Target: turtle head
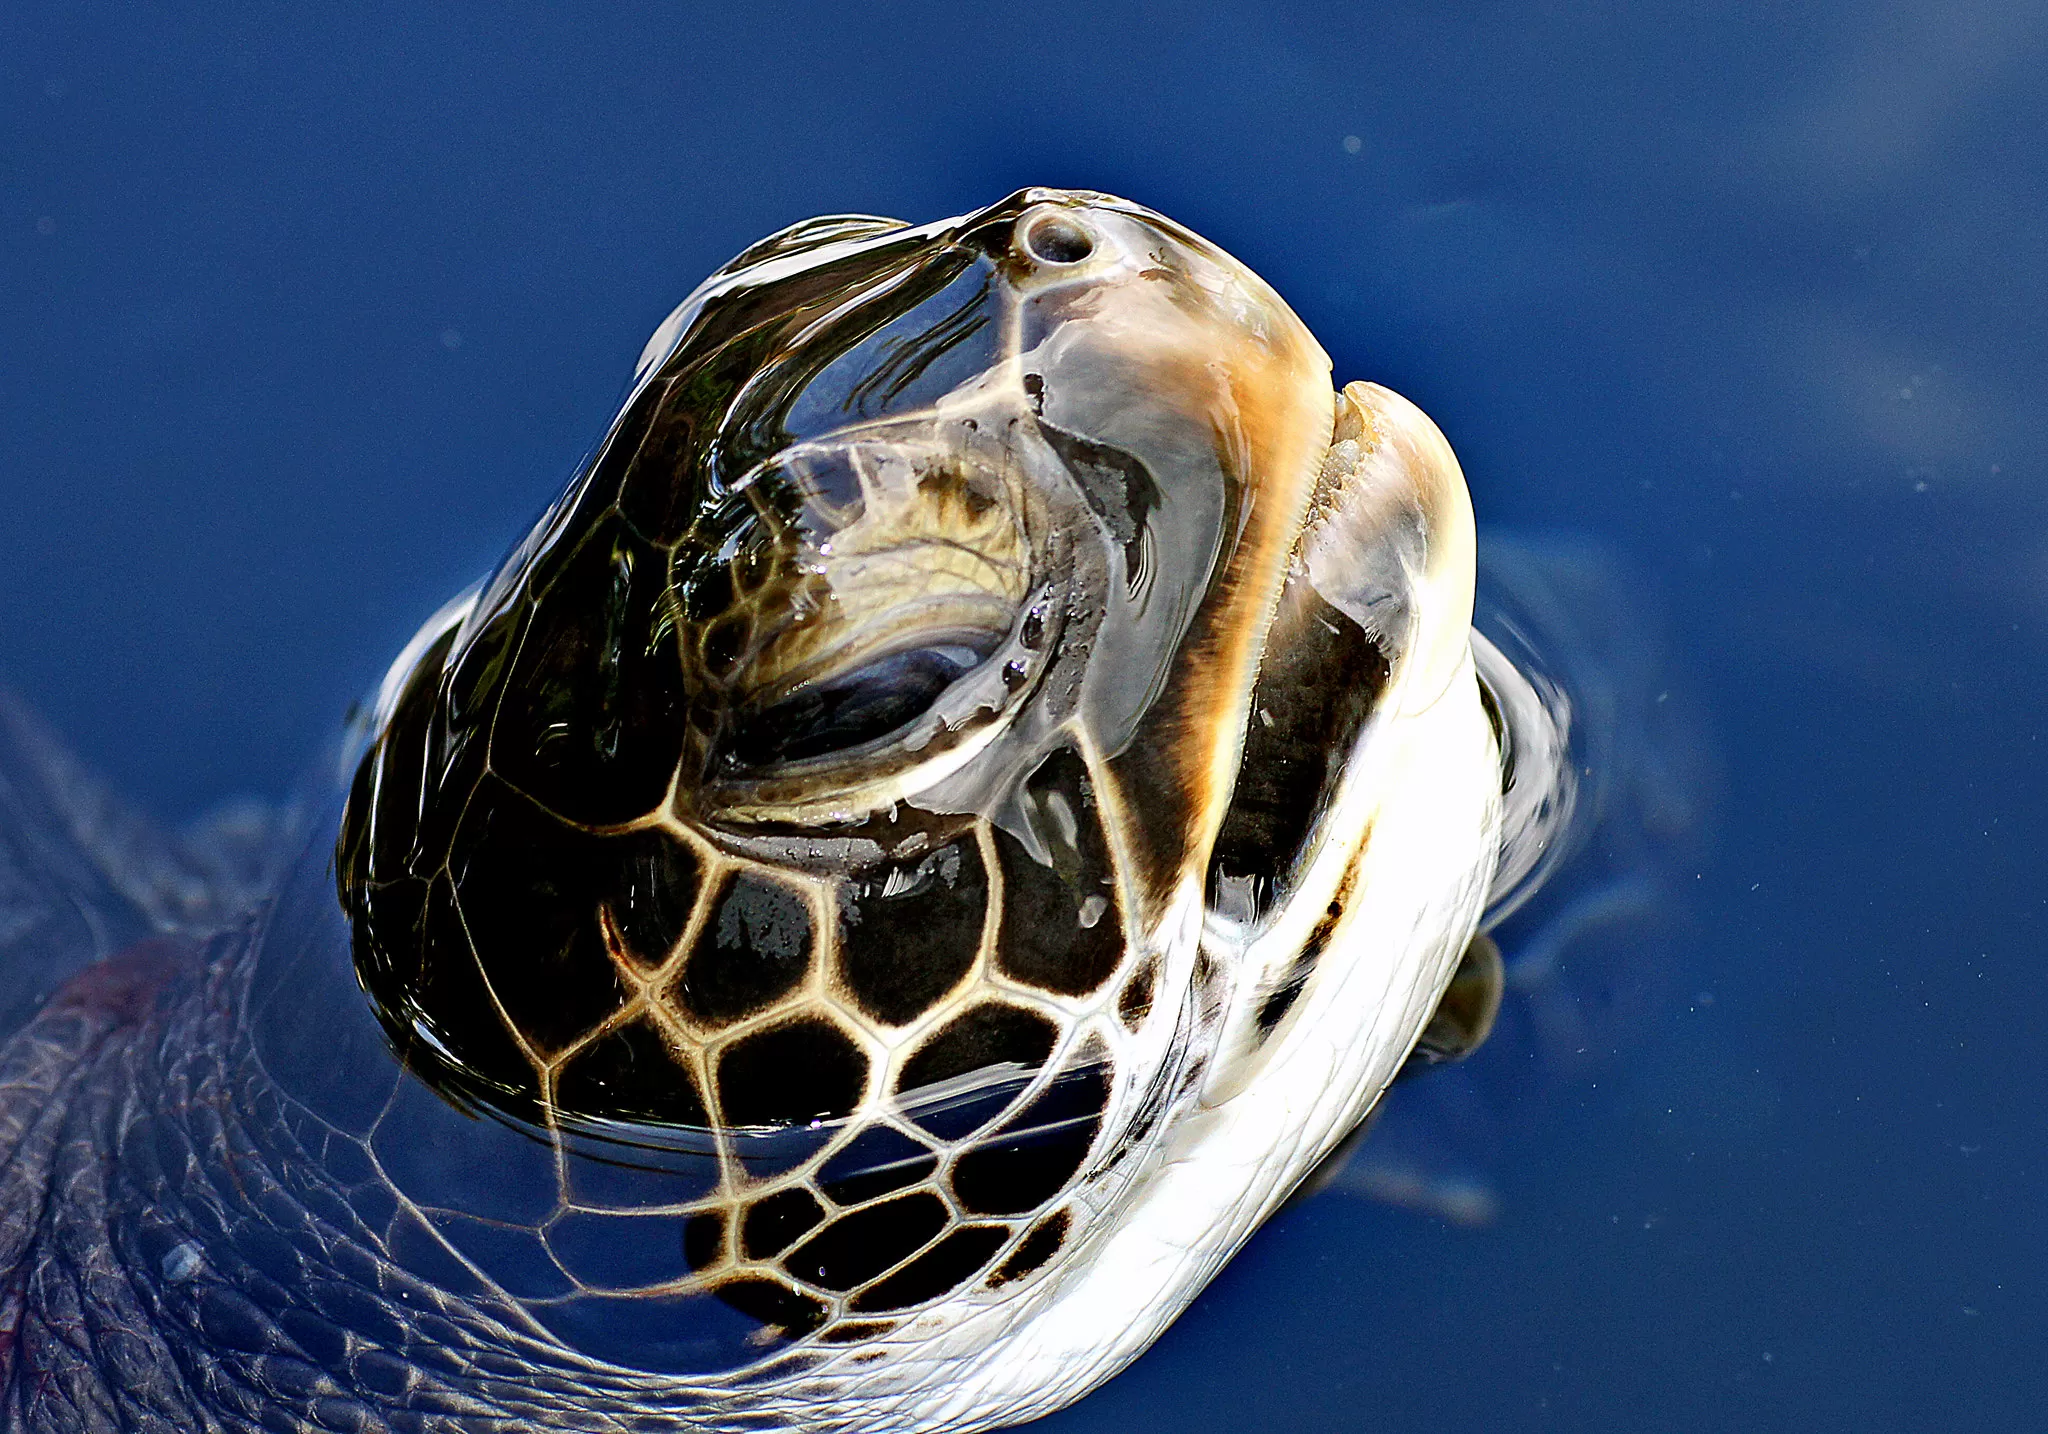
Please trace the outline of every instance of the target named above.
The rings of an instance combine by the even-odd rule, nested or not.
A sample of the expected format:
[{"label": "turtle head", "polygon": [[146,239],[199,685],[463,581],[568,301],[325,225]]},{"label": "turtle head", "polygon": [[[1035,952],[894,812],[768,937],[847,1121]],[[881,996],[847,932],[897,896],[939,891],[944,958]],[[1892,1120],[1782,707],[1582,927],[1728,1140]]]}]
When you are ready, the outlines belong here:
[{"label": "turtle head", "polygon": [[[711,1170],[701,1189],[663,1200],[695,1222],[670,1287],[714,1291],[796,1340],[948,1300],[962,1319],[1078,1263],[1054,1254],[1115,1241],[1162,1169],[1187,1165],[1185,1112],[1244,1088],[1312,1007],[1327,1055],[1337,987],[1315,1001],[1318,962],[1344,947],[1381,780],[1359,759],[1377,722],[1429,710],[1469,667],[1470,519],[1454,462],[1426,418],[1380,389],[1330,390],[1328,358],[1285,304],[1240,262],[1154,212],[1102,194],[1031,188],[977,213],[921,227],[846,215],[799,224],[749,248],[692,294],[650,340],[621,413],[585,470],[476,595],[428,626],[389,678],[344,817],[337,866],[359,976],[396,1047],[440,1091],[527,1122],[548,1141],[688,1132]],[[1147,1279],[1182,1271],[1138,1312],[1159,1322],[1392,1075],[1475,917],[1486,813],[1467,772],[1435,810],[1471,827],[1392,887],[1447,904],[1382,912],[1403,964],[1387,1028],[1320,1075],[1314,1131],[1238,1122],[1273,1158],[1230,1154],[1235,1204]],[[1492,752],[1473,688],[1454,723],[1475,770]]]},{"label": "turtle head", "polygon": [[[660,510],[649,536],[672,545],[672,588],[690,707],[677,804],[702,823],[735,828],[855,823],[905,800],[961,811],[987,808],[1063,725],[1104,753],[1127,748],[1183,662],[1183,685],[1231,687],[1248,653],[1241,640],[1182,650],[1206,603],[1205,632],[1252,627],[1235,610],[1265,597],[1236,572],[1285,547],[1329,434],[1328,361],[1292,313],[1246,268],[1156,214],[1104,195],[1029,189],[987,210],[939,225],[848,237],[853,221],[814,222],[757,246],[687,302],[642,365],[662,399],[650,406],[649,427],[675,443],[641,447],[622,477],[624,511]],[[731,395],[715,413],[703,411],[706,393]]]}]

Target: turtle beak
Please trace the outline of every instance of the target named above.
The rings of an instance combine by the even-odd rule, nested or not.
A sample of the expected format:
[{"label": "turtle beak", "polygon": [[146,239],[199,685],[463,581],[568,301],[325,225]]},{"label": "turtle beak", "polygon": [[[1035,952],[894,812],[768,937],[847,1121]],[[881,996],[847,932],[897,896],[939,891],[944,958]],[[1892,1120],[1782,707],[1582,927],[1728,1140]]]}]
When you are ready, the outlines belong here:
[{"label": "turtle beak", "polygon": [[[1361,610],[1352,615],[1389,631],[1397,656],[1385,705],[1392,713],[1417,714],[1437,702],[1469,661],[1477,545],[1472,508],[1462,471],[1443,433],[1414,403],[1375,383],[1353,382],[1338,395],[1332,443],[1323,469],[1322,490],[1331,501],[1331,513],[1307,545],[1310,571],[1325,594],[1355,593]],[[1366,574],[1358,571],[1361,553],[1374,553]],[[1318,573],[1341,564],[1349,573]]]}]

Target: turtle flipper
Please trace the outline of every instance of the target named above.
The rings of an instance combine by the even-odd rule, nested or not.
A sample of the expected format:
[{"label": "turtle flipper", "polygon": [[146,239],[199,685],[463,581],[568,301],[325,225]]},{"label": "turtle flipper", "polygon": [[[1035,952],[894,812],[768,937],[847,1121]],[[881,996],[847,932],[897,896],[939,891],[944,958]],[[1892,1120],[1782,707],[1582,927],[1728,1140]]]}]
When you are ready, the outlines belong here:
[{"label": "turtle flipper", "polygon": [[[1455,1161],[1455,1152],[1433,1148],[1426,1139],[1415,1149],[1391,1149],[1385,1138],[1368,1141],[1393,1096],[1391,1089],[1356,1128],[1300,1183],[1287,1202],[1289,1208],[1332,1188],[1423,1211],[1459,1225],[1483,1225],[1491,1222],[1498,1204],[1489,1186]],[[1437,1067],[1463,1061],[1485,1043],[1498,1016],[1506,987],[1505,968],[1498,946],[1484,932],[1474,936],[1434,1013],[1396,1079],[1403,1082]],[[1403,1118],[1394,1123],[1404,1129],[1412,1122]]]},{"label": "turtle flipper", "polygon": [[156,839],[139,817],[119,806],[16,698],[0,693],[0,1037],[16,1031],[70,975],[145,938],[160,929],[156,915],[130,878],[134,848],[154,846]]},{"label": "turtle flipper", "polygon": [[1498,1016],[1505,987],[1505,968],[1498,946],[1484,932],[1474,936],[1430,1020],[1403,1067],[1401,1077],[1465,1059],[1486,1042]]},{"label": "turtle flipper", "polygon": [[268,808],[237,806],[219,809],[182,834],[171,835],[113,795],[18,698],[0,691],[0,1039],[13,1033],[73,975],[154,935],[214,930],[252,899],[263,860],[275,860],[275,816]]}]

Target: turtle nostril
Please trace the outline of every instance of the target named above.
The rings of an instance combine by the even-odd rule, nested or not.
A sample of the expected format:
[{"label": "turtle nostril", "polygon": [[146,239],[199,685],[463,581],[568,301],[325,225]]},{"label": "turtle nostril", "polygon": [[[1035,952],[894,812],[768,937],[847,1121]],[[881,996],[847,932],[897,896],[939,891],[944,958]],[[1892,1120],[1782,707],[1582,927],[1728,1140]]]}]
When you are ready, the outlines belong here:
[{"label": "turtle nostril", "polygon": [[1064,265],[1077,263],[1087,258],[1094,250],[1093,238],[1082,226],[1064,214],[1049,213],[1040,216],[1030,224],[1024,235],[1025,246],[1033,256],[1047,263]]}]

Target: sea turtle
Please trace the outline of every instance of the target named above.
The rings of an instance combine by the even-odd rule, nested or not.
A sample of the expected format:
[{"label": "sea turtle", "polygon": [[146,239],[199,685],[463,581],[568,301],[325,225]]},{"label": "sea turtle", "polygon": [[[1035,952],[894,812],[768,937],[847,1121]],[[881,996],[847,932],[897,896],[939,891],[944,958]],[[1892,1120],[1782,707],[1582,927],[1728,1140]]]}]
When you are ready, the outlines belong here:
[{"label": "sea turtle", "polygon": [[1471,631],[1475,540],[1468,495],[1448,444],[1416,407],[1371,383],[1332,392],[1326,355],[1279,297],[1239,262],[1155,212],[1099,193],[1037,189],[932,225],[835,215],[775,233],[711,276],[656,330],[610,431],[572,483],[487,580],[433,617],[396,661],[335,771],[286,821],[250,816],[179,844],[123,819],[15,712],[0,761],[0,1363],[9,1429],[981,1429],[1025,1420],[1081,1396],[1137,1355],[1366,1115],[1406,1062],[1454,1058],[1485,1035],[1501,981],[1478,924],[1542,879],[1573,803],[1553,697]]}]

